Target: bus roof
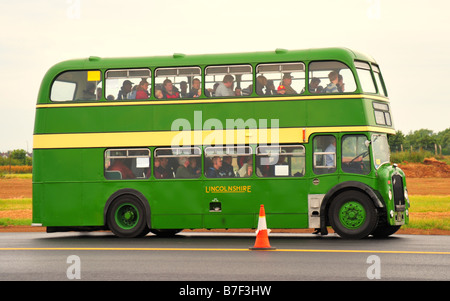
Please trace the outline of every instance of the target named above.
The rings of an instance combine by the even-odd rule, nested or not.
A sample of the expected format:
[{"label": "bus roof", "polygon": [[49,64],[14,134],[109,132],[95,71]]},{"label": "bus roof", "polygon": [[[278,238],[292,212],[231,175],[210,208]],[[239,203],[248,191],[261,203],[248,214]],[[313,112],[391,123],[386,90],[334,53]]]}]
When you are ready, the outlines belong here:
[{"label": "bus roof", "polygon": [[170,56],[129,57],[105,58],[94,56],[88,58],[68,60],[57,64],[50,69],[48,73],[52,77],[61,72],[67,70],[87,69],[94,68],[102,69],[117,68],[154,67],[180,66],[197,65],[235,64],[248,63],[291,61],[333,60],[338,60],[350,65],[355,60],[361,60],[376,63],[373,58],[365,54],[345,48],[322,48],[318,49],[296,50],[277,49],[274,51],[235,53],[207,54],[202,54],[188,55],[177,53]]}]

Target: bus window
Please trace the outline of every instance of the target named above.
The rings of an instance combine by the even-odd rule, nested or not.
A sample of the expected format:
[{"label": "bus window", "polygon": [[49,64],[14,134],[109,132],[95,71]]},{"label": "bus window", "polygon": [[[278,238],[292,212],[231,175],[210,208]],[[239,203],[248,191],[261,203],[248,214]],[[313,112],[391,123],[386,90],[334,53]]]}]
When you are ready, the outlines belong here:
[{"label": "bus window", "polygon": [[366,141],[369,141],[365,135],[345,135],[342,140],[342,171],[350,173],[363,174],[368,174],[370,171],[370,160],[368,144]]},{"label": "bus window", "polygon": [[373,106],[374,110],[375,118],[376,123],[382,125],[387,125],[391,126],[392,124],[391,118],[389,110],[389,105],[385,103],[383,103],[373,102]]},{"label": "bus window", "polygon": [[201,174],[201,150],[197,147],[173,147],[169,148],[159,148],[155,149],[154,176],[158,179],[190,178],[198,178]]},{"label": "bus window", "polygon": [[190,98],[196,98],[201,96],[201,69],[198,67],[177,67],[175,68],[158,68],[155,72],[155,97],[158,99],[167,99]]},{"label": "bus window", "polygon": [[149,91],[151,88],[151,71],[148,69],[121,69],[117,70],[109,70],[106,72],[105,95],[107,100],[147,99],[149,99],[150,95]]},{"label": "bus window", "polygon": [[102,95],[102,75],[100,70],[85,70],[83,71],[68,71],[60,74],[55,80],[52,85],[50,96],[50,100],[55,102],[81,100],[82,101],[89,101],[101,99]]},{"label": "bus window", "polygon": [[259,95],[290,95],[301,94],[305,92],[305,64],[298,62],[300,63],[288,63],[266,64],[261,64],[256,67],[256,93]]},{"label": "bus window", "polygon": [[343,63],[336,61],[318,61],[309,63],[309,84],[308,88],[310,93],[336,93],[353,92],[357,89],[352,71]]},{"label": "bus window", "polygon": [[302,177],[305,173],[305,150],[303,145],[286,145],[284,146],[259,146],[256,150],[256,174],[260,177]]},{"label": "bus window", "polygon": [[225,66],[210,66],[205,69],[205,95],[208,97],[236,97],[252,95],[253,89],[253,84],[252,65],[229,65]]},{"label": "bus window", "polygon": [[370,93],[376,93],[376,90],[371,71],[369,64],[365,62],[355,61],[355,65],[357,72],[361,85],[362,91]]},{"label": "bus window", "polygon": [[382,95],[383,96],[387,96],[387,94],[382,78],[381,73],[378,66],[373,64],[372,65],[372,69],[374,72],[375,80],[377,84],[378,89],[378,93]]},{"label": "bus window", "polygon": [[314,137],[313,144],[314,151],[313,158],[313,166],[315,174],[325,174],[332,173],[336,171],[336,137],[329,135],[324,136],[318,136]]},{"label": "bus window", "polygon": [[150,153],[149,149],[109,149],[105,151],[105,171],[104,169],[105,178],[109,180],[138,179],[145,179],[149,177],[150,165]]},{"label": "bus window", "polygon": [[240,177],[244,178],[249,177],[253,174],[253,168],[252,149],[249,147],[239,146],[237,147],[207,147],[205,150],[205,175],[209,178],[229,178]]}]

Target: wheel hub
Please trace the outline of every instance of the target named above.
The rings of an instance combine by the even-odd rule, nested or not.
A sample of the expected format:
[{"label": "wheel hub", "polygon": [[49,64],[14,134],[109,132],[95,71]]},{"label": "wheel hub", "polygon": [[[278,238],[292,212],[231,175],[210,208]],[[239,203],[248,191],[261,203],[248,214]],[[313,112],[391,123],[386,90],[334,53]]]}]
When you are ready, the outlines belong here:
[{"label": "wheel hub", "polygon": [[351,201],[344,204],[341,208],[339,212],[339,219],[343,226],[349,229],[357,229],[363,224],[366,219],[366,212],[363,206],[359,202]]}]

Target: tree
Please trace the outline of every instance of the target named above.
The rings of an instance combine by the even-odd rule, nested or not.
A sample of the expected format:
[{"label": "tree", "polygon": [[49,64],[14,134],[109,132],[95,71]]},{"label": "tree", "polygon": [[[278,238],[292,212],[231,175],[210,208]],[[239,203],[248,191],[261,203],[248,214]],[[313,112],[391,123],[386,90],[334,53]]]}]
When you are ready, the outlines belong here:
[{"label": "tree", "polygon": [[399,130],[397,131],[396,131],[395,135],[390,135],[388,140],[390,147],[391,151],[401,151],[404,146],[405,142],[405,135]]}]

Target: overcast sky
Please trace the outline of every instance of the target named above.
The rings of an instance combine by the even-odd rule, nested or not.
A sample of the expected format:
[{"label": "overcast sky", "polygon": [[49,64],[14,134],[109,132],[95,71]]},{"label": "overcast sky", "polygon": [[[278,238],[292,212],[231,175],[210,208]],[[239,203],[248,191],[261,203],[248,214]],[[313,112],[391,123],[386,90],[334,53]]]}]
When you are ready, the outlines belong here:
[{"label": "overcast sky", "polygon": [[252,1],[234,0],[221,1],[205,0],[130,0],[126,1],[76,0],[17,0],[0,2],[0,152],[15,149],[32,150],[32,138],[36,100],[42,77],[51,66],[63,60],[93,56],[108,57],[170,55],[176,52],[188,54],[245,52],[272,50],[277,48],[296,49],[342,46],[370,54],[379,63],[388,89],[395,128],[405,133],[423,128],[437,132],[450,127],[450,65],[450,1],[440,0],[419,1],[415,0],[317,0]]}]

